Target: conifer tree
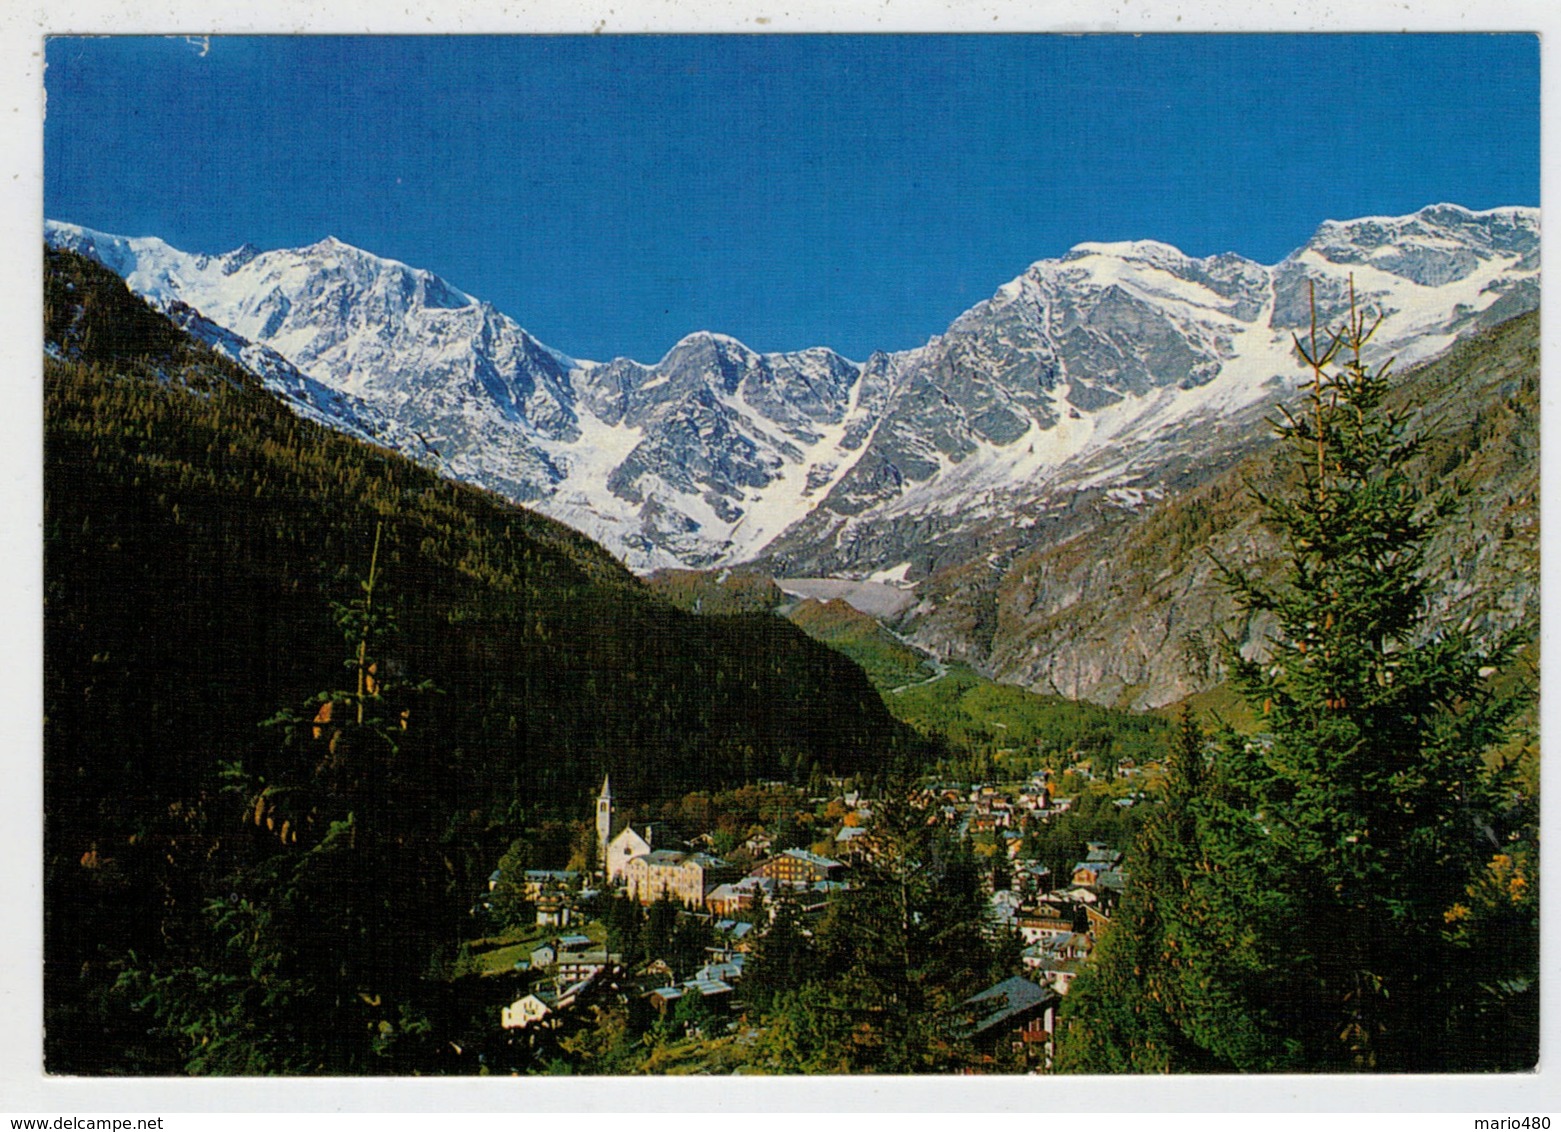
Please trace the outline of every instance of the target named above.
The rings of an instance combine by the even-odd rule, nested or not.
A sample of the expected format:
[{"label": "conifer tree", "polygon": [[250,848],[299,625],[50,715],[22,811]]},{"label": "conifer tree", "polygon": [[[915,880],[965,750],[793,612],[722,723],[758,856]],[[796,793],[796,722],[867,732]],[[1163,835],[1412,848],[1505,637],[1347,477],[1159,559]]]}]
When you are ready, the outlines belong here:
[{"label": "conifer tree", "polygon": [[493,923],[500,929],[520,926],[533,921],[534,905],[527,895],[526,872],[532,866],[534,855],[531,845],[522,837],[513,841],[497,866],[498,876],[495,880],[489,899]]},{"label": "conifer tree", "polygon": [[812,942],[805,930],[798,898],[790,888],[782,888],[773,898],[768,921],[749,953],[741,986],[744,1000],[760,1011],[770,1008],[779,993],[800,986],[806,979],[813,966]]},{"label": "conifer tree", "polygon": [[1059,1072],[1122,1073],[1170,1072],[1242,1072],[1291,1066],[1282,1021],[1257,987],[1267,987],[1284,957],[1274,955],[1248,927],[1284,911],[1265,880],[1261,859],[1244,850],[1250,845],[1207,759],[1205,737],[1189,711],[1184,711],[1168,758],[1165,797],[1130,849],[1125,866],[1130,883],[1093,955],[1063,1002],[1056,1067]]},{"label": "conifer tree", "polygon": [[1276,585],[1233,571],[1227,575],[1247,612],[1270,614],[1279,627],[1271,656],[1261,661],[1230,655],[1236,684],[1265,714],[1266,741],[1225,744],[1231,777],[1260,823],[1263,851],[1280,866],[1298,935],[1288,941],[1294,963],[1309,977],[1312,1001],[1294,1011],[1299,1037],[1323,1067],[1398,1070],[1438,1068],[1452,1046],[1446,1020],[1460,965],[1445,934],[1446,914],[1506,838],[1494,832],[1504,805],[1502,776],[1492,773],[1484,757],[1503,740],[1518,702],[1491,683],[1519,644],[1516,636],[1481,642],[1466,625],[1442,625],[1431,618],[1423,548],[1450,508],[1412,483],[1405,468],[1423,443],[1386,404],[1389,364],[1369,368],[1362,354],[1375,329],[1353,299],[1347,321],[1331,333],[1296,343],[1312,374],[1303,411],[1285,415],[1276,428],[1297,467],[1299,487],[1289,494],[1258,497],[1286,541],[1287,571]]},{"label": "conifer tree", "polygon": [[[929,812],[905,777],[895,774],[877,798],[865,856],[854,870],[854,887],[832,899],[814,934],[807,962],[814,976],[794,995],[775,987],[763,1027],[777,1027],[788,1053],[760,1059],[770,1068],[788,1072],[947,1072],[969,1062],[972,1052],[962,1038],[952,1007],[987,985],[999,943],[980,889],[978,871],[968,849],[929,823]],[[768,956],[758,972],[766,978],[779,972]],[[828,1017],[805,1020],[790,1016],[804,1008]]]},{"label": "conifer tree", "polygon": [[1298,411],[1283,413],[1275,428],[1293,467],[1290,488],[1254,495],[1285,541],[1284,569],[1271,581],[1231,567],[1224,573],[1246,614],[1277,626],[1265,657],[1227,654],[1236,685],[1261,715],[1259,735],[1221,734],[1205,782],[1187,778],[1196,761],[1179,760],[1165,811],[1131,861],[1132,890],[1069,1010],[1060,1065],[1077,1070],[1443,1070],[1470,1067],[1459,1005],[1472,995],[1466,939],[1447,929],[1491,861],[1512,860],[1505,775],[1488,757],[1504,738],[1518,702],[1492,682],[1514,653],[1516,638],[1489,640],[1433,619],[1422,551],[1448,507],[1416,486],[1405,469],[1421,445],[1386,404],[1389,365],[1369,367],[1362,356],[1374,329],[1351,293],[1349,317],[1337,330],[1295,342],[1312,375]]},{"label": "conifer tree", "polygon": [[163,1031],[188,1041],[187,1069],[196,1073],[392,1073],[426,1053],[428,974],[453,941],[457,919],[448,848],[443,843],[449,803],[437,781],[418,790],[431,755],[423,735],[407,728],[407,703],[381,675],[394,622],[375,602],[380,530],[377,526],[370,571],[357,600],[337,605],[337,619],[346,639],[353,687],[319,693],[304,712],[285,710],[265,723],[283,726],[287,751],[263,776],[234,761],[224,769],[225,791],[238,805],[250,840],[223,885],[228,895],[207,900],[204,911],[208,933],[194,961],[167,972],[132,971],[120,982],[139,1008],[157,1017]]}]

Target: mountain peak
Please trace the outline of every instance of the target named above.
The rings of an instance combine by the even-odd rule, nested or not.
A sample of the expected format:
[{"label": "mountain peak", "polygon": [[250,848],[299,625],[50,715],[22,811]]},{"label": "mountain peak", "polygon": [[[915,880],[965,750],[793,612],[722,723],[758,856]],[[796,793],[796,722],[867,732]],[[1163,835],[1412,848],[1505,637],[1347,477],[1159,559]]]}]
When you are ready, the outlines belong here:
[{"label": "mountain peak", "polygon": [[241,269],[253,261],[262,254],[259,248],[251,242],[246,241],[239,247],[220,257],[223,273],[231,274]]},{"label": "mountain peak", "polygon": [[306,252],[333,253],[350,252],[366,256],[372,255],[346,242],[333,235],[328,235],[319,241],[300,250]]},{"label": "mountain peak", "polygon": [[699,330],[684,336],[663,356],[662,363],[681,353],[706,349],[712,350],[734,352],[741,356],[758,356],[756,352],[734,337],[720,333],[706,330]]},{"label": "mountain peak", "polygon": [[698,330],[684,336],[676,345],[706,343],[720,344],[747,350],[748,348],[742,342],[731,336],[722,333],[705,330]]},{"label": "mountain peak", "polygon": [[1184,262],[1190,258],[1178,248],[1166,243],[1150,239],[1108,242],[1088,241],[1077,244],[1062,258],[1066,261],[1093,255],[1101,255],[1131,261],[1155,262],[1165,260]]},{"label": "mountain peak", "polygon": [[1383,215],[1364,216],[1342,220],[1328,218],[1319,224],[1313,237],[1313,242],[1322,236],[1340,233],[1363,232],[1375,234],[1381,232],[1412,232],[1430,227],[1464,229],[1504,225],[1537,230],[1540,209],[1523,206],[1506,206],[1483,210],[1473,210],[1459,204],[1444,202],[1426,206],[1413,213],[1393,216]]}]

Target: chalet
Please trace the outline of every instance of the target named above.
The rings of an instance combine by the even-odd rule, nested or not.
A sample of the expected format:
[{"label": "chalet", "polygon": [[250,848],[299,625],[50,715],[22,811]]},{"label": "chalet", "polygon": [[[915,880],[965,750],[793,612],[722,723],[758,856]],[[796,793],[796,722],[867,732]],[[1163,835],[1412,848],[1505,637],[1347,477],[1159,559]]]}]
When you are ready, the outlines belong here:
[{"label": "chalet", "polygon": [[1043,781],[1037,782],[1033,781],[1028,788],[1019,794],[1017,801],[1020,808],[1030,811],[1046,810],[1048,806],[1048,791]]},{"label": "chalet", "polygon": [[546,991],[538,991],[526,995],[501,1009],[501,1027],[507,1030],[525,1029],[539,1023],[554,1013],[557,997]]},{"label": "chalet", "polygon": [[862,838],[868,835],[868,831],[860,826],[843,826],[835,836],[834,841],[838,851],[849,856],[857,853],[860,847],[857,843]]},{"label": "chalet", "polygon": [[992,1057],[1005,1048],[1015,1051],[1026,1063],[1049,1065],[1058,999],[1056,992],[1021,977],[1012,977],[966,1000],[960,1007],[964,1022],[964,1031],[978,1050]]},{"label": "chalet", "polygon": [[1042,905],[1038,908],[1022,911],[1016,917],[1016,925],[1021,936],[1026,944],[1046,944],[1054,940],[1074,935],[1074,920],[1072,914],[1050,905]]},{"label": "chalet", "polygon": [[562,984],[592,979],[609,967],[619,965],[622,956],[608,952],[604,949],[578,950],[559,949],[554,962],[555,979]]},{"label": "chalet", "polygon": [[730,985],[720,980],[691,979],[678,986],[671,986],[652,989],[645,997],[659,1014],[666,1014],[682,999],[691,997],[698,998],[704,1006],[718,1013],[726,1013],[734,990]]},{"label": "chalet", "polygon": [[556,959],[556,951],[554,947],[546,943],[532,950],[529,961],[532,969],[543,970],[552,966]]},{"label": "chalet", "polygon": [[[577,870],[549,870],[534,869],[523,872],[523,893],[526,900],[535,902],[548,893],[560,893],[576,889],[581,875]],[[490,879],[490,889],[494,882]]]},{"label": "chalet", "polygon": [[1081,887],[1070,887],[1065,889],[1058,890],[1045,894],[1040,898],[1042,903],[1049,903],[1059,907],[1072,909],[1080,906],[1098,903],[1099,898],[1097,894],[1089,888]]},{"label": "chalet", "polygon": [[1086,933],[1072,933],[1071,935],[1053,941],[1049,946],[1050,952],[1059,960],[1074,960],[1087,958],[1093,947],[1093,939]]},{"label": "chalet", "polygon": [[1019,895],[1010,890],[1000,890],[993,893],[990,899],[990,903],[994,917],[1001,923],[1008,924],[1016,924],[1021,903]]},{"label": "chalet", "polygon": [[684,982],[685,993],[699,995],[707,1005],[723,1006],[729,1003],[733,990],[732,986],[723,980],[695,978]]},{"label": "chalet", "polygon": [[682,987],[676,985],[654,988],[645,997],[659,1013],[665,1014],[671,1006],[684,996],[685,992]]},{"label": "chalet", "polygon": [[822,896],[826,901],[829,897],[848,890],[850,886],[845,880],[820,880],[807,887],[805,891],[813,895],[808,904]]},{"label": "chalet", "polygon": [[737,954],[730,961],[708,963],[693,975],[690,982],[709,982],[718,981],[728,983],[734,982],[741,978],[744,969],[745,957]]},{"label": "chalet", "polygon": [[1102,910],[1097,906],[1092,905],[1085,908],[1086,916],[1086,931],[1094,938],[1098,939],[1103,931],[1110,923],[1110,916],[1108,912]]},{"label": "chalet", "polygon": [[1083,959],[1063,959],[1052,956],[1048,956],[1034,968],[1037,977],[1042,980],[1059,995],[1066,995],[1083,965]]},{"label": "chalet", "polygon": [[535,906],[535,922],[541,926],[566,927],[571,923],[572,907],[567,898],[560,894],[550,894],[537,898]]},{"label": "chalet", "polygon": [[1037,971],[1052,958],[1049,945],[1043,942],[1028,945],[1022,949],[1020,956],[1022,964],[1028,973]]},{"label": "chalet", "polygon": [[1011,885],[1023,896],[1029,897],[1048,893],[1052,887],[1052,878],[1050,869],[1045,865],[1031,861],[1016,862],[1011,872]]},{"label": "chalet", "polygon": [[1060,994],[1065,994],[1093,948],[1093,938],[1082,932],[1028,947],[1021,953],[1022,964],[1033,977],[1056,990]]},{"label": "chalet", "polygon": [[1101,842],[1088,842],[1086,859],[1076,863],[1072,871],[1072,884],[1076,886],[1091,887],[1101,883],[1101,875],[1109,873],[1120,878],[1120,870],[1118,866],[1122,856],[1121,852],[1111,849]]}]

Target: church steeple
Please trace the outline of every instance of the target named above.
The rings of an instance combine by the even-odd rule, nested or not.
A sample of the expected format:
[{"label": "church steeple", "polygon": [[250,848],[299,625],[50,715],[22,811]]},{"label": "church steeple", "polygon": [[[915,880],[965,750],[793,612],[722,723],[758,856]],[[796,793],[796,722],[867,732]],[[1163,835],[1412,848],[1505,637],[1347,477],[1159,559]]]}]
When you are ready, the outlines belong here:
[{"label": "church steeple", "polygon": [[605,870],[607,855],[607,848],[612,836],[613,812],[613,803],[610,782],[610,774],[604,776],[602,787],[596,802],[596,829],[598,845],[598,860]]}]

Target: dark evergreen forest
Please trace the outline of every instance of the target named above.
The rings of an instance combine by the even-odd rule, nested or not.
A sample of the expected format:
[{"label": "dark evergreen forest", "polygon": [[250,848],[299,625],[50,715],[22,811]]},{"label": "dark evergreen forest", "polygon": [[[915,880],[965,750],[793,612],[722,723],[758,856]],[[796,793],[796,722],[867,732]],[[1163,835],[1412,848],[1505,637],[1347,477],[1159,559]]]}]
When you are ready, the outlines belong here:
[{"label": "dark evergreen forest", "polygon": [[[865,772],[930,753],[889,715],[859,668],[776,617],[694,618],[654,596],[596,545],[556,523],[297,417],[241,370],[183,335],[103,268],[72,254],[48,251],[45,284],[45,838],[46,1058],[50,1072],[401,1072],[430,1070],[438,965],[459,939],[466,907],[507,844],[542,821],[579,817],[605,771],[622,793],[646,801],[750,781]],[[354,645],[371,639],[361,615],[365,592],[373,600],[373,708],[355,735],[341,723],[353,700]],[[321,703],[336,708],[335,727],[312,726]]]}]

